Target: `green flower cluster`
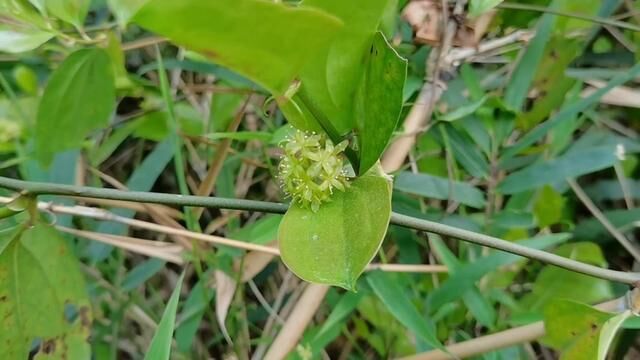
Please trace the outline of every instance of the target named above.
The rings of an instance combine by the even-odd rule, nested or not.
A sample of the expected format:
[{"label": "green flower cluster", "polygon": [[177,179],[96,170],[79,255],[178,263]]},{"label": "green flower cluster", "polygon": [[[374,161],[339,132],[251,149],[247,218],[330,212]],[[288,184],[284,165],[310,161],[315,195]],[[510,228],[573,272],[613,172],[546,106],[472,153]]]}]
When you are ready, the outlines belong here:
[{"label": "green flower cluster", "polygon": [[293,201],[309,208],[316,213],[322,203],[329,201],[335,189],[342,191],[349,185],[347,176],[344,167],[344,158],[342,154],[348,145],[346,140],[335,146],[326,135],[296,130],[296,132],[285,139],[282,144],[284,151],[279,167],[279,178],[282,189]]}]

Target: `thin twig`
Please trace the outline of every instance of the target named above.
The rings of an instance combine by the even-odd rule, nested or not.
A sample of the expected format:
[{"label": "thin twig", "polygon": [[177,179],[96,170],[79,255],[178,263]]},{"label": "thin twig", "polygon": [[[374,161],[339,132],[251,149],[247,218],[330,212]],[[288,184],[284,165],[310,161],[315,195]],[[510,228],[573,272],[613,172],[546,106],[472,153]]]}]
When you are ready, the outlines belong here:
[{"label": "thin twig", "polygon": [[[39,195],[61,195],[112,199],[181,206],[194,206],[268,212],[269,213],[285,213],[288,208],[286,204],[250,200],[192,196],[147,192],[124,191],[48,183],[22,181],[4,177],[0,177],[0,187],[20,191],[24,194]],[[526,247],[517,243],[439,223],[403,215],[392,212],[391,223],[397,225],[417,230],[439,234],[504,251],[564,268],[573,271],[608,280],[634,285],[640,282],[640,273],[609,270],[583,263],[544,251]],[[234,246],[238,243],[243,244],[242,248],[249,250],[263,250],[276,254],[274,248],[234,241],[222,238],[169,228],[167,232],[212,242],[212,238],[225,240],[218,243],[222,245]],[[122,218],[132,226],[140,220]],[[104,211],[97,209],[92,210],[98,214]]]},{"label": "thin twig", "polygon": [[640,262],[640,249],[635,245],[620,232],[606,217],[598,208],[588,196],[577,182],[572,179],[568,179],[567,181],[576,195],[581,201],[594,216],[625,249],[633,256],[636,261]]},{"label": "thin twig", "polygon": [[560,16],[569,17],[578,19],[603,25],[607,25],[633,31],[640,32],[640,27],[624,22],[595,16],[591,16],[569,12],[561,11],[548,7],[526,4],[511,3],[503,2],[496,7],[503,9],[530,11],[540,12],[552,14]]}]

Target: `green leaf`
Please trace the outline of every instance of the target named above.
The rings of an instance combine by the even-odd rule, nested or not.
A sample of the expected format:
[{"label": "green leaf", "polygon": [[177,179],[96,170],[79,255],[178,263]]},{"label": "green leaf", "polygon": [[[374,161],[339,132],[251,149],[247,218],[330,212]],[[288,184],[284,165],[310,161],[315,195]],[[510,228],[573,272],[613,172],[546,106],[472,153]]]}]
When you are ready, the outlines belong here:
[{"label": "green leaf", "polygon": [[360,162],[359,173],[364,173],[376,163],[387,145],[397,125],[403,102],[402,95],[407,72],[407,61],[400,57],[385,39],[383,33],[377,32],[365,59],[365,70],[357,91],[355,111],[356,126],[359,139]]},{"label": "green leaf", "polygon": [[[612,79],[603,87],[595,91],[590,95],[578,101],[566,105],[562,108],[552,117],[539,125],[520,139],[517,143],[505,150],[501,157],[501,161],[512,157],[517,154],[543,137],[554,127],[564,122],[575,118],[575,116],[597,102],[607,93],[612,89],[634,78],[640,74],[640,64],[636,64],[626,72],[620,74]],[[528,68],[523,71],[531,71]]]},{"label": "green leaf", "polygon": [[54,35],[49,32],[43,31],[33,28],[17,29],[13,29],[6,26],[0,26],[0,52],[17,53],[33,50],[51,39]]},{"label": "green leaf", "polygon": [[439,131],[437,135],[441,138],[442,145],[448,145],[447,150],[452,152],[455,158],[471,176],[486,178],[489,174],[489,166],[488,162],[479,149],[473,144],[472,140],[460,132],[450,124],[446,123],[441,123],[436,127]]},{"label": "green leaf", "polygon": [[[325,49],[341,27],[340,21],[321,11],[306,7],[294,7],[262,0],[186,0],[182,1],[164,0],[151,0],[133,17],[135,22],[146,28],[170,39],[174,42],[187,48],[201,53],[210,59],[235,71],[253,80],[276,95],[283,95],[306,63]],[[256,31],[256,25],[260,23],[260,31]]]},{"label": "green leaf", "polygon": [[555,191],[551,186],[544,186],[540,191],[534,205],[534,211],[539,227],[543,228],[557,223],[561,221],[565,202],[566,202],[563,196]]},{"label": "green leaf", "polygon": [[473,186],[463,182],[455,181],[450,181],[446,178],[425,174],[416,174],[409,172],[402,172],[396,175],[393,189],[430,198],[442,200],[448,200],[450,196],[452,200],[475,208],[482,209],[485,205],[485,201],[484,194],[478,189]]},{"label": "green leaf", "polygon": [[[431,293],[429,299],[429,304],[432,308],[436,309],[448,303],[459,299],[467,290],[472,289],[476,281],[478,281],[485,275],[502,267],[524,260],[525,259],[519,256],[498,251],[467,264],[462,265],[438,288]],[[568,234],[561,233],[541,236],[518,242],[521,245],[537,249],[545,249],[566,241],[571,237]]]},{"label": "green leaf", "polygon": [[[463,302],[479,323],[490,328],[494,326],[496,319],[496,311],[489,302],[482,294],[479,288],[474,285],[464,292],[462,296]],[[445,244],[440,236],[433,234],[429,234],[429,240],[441,261],[449,270],[449,274],[454,274],[460,268],[464,266]]]},{"label": "green leaf", "polygon": [[84,279],[75,256],[54,228],[47,225],[39,224],[29,228],[20,227],[0,254],[0,324],[5,331],[0,332],[3,357],[13,359],[27,359],[33,341],[40,340],[41,346],[35,358],[49,358],[62,359],[65,353],[80,355],[74,358],[90,358],[90,348],[87,341],[90,333],[92,320],[90,303],[86,293]]},{"label": "green leaf", "polygon": [[604,324],[613,316],[608,313],[602,312],[582,303],[565,300],[555,300],[546,307],[544,313],[544,318],[546,335],[543,342],[562,352],[560,359],[565,360],[589,360],[597,358],[600,333]]},{"label": "green leaf", "polygon": [[128,24],[131,19],[149,0],[107,0],[107,4],[108,4],[112,12],[116,18],[120,27],[124,28]]},{"label": "green leaf", "polygon": [[35,134],[36,138],[36,155],[41,162],[47,164],[51,161],[54,153],[79,147],[90,132],[107,125],[115,106],[115,87],[112,66],[108,55],[104,50],[97,48],[80,50],[70,55],[52,75],[45,89],[37,114]]},{"label": "green leaf", "polygon": [[170,359],[172,339],[175,326],[176,314],[182,285],[184,277],[184,271],[179,278],[165,309],[162,318],[154,335],[144,358],[146,360],[166,360]]},{"label": "green leaf", "polygon": [[537,163],[509,175],[501,182],[498,188],[503,194],[512,194],[532,189],[538,188],[545,185],[550,185],[564,182],[567,178],[573,178],[607,168],[612,166],[619,160],[614,147],[606,146],[602,146],[594,148],[588,149],[581,152],[572,152],[561,156],[555,159]]},{"label": "green leaf", "polygon": [[630,318],[634,314],[629,310],[627,310],[611,318],[605,322],[601,329],[598,344],[598,360],[605,360],[609,349],[619,328],[622,326],[626,319]]},{"label": "green leaf", "polygon": [[490,98],[486,95],[479,99],[469,104],[459,107],[452,111],[439,117],[438,120],[450,122],[461,119],[474,113]]},{"label": "green leaf", "polygon": [[505,91],[504,99],[507,106],[515,111],[520,111],[524,105],[531,85],[535,77],[537,68],[542,60],[546,46],[551,36],[553,27],[555,20],[555,16],[550,14],[545,14],[540,19],[536,27],[536,35],[529,43],[523,53],[513,73]]},{"label": "green leaf", "polygon": [[330,314],[323,323],[320,329],[313,338],[314,342],[320,339],[334,328],[341,325],[345,318],[354,311],[364,294],[360,293],[346,292],[335,306]]},{"label": "green leaf", "polygon": [[38,87],[38,78],[36,72],[27,66],[21,64],[15,67],[13,71],[13,76],[19,88],[24,92],[30,95],[35,96],[37,95]]},{"label": "green leaf", "polygon": [[46,0],[47,11],[52,15],[81,29],[89,9],[90,4],[90,0]]},{"label": "green leaf", "polygon": [[223,132],[211,133],[204,136],[208,138],[214,140],[225,139],[229,139],[242,141],[257,140],[265,142],[270,142],[273,136],[270,132],[254,131],[238,131],[236,132]]},{"label": "green leaf", "polygon": [[46,5],[45,0],[29,0],[30,3],[35,7],[42,13],[45,13],[46,11]]},{"label": "green leaf", "polygon": [[156,258],[152,258],[143,262],[132,269],[123,277],[121,288],[123,292],[128,292],[136,288],[152,277],[161,270],[165,268],[166,262]]},{"label": "green leaf", "polygon": [[469,7],[469,17],[476,17],[494,8],[504,0],[470,0]]},{"label": "green leaf", "polygon": [[[613,297],[611,285],[608,281],[581,274],[547,264],[539,273],[533,285],[532,292],[524,297],[521,302],[523,308],[531,312],[541,311],[551,300],[559,298],[593,303]],[[556,250],[556,254],[578,261],[591,264],[596,266],[605,267],[606,263],[600,247],[596,244],[587,242],[564,244]]]},{"label": "green leaf", "polygon": [[278,236],[282,260],[298,277],[310,282],[339,286],[349,290],[354,290],[356,280],[378,251],[386,232],[391,213],[391,180],[376,167],[354,181],[345,192],[335,191],[330,202],[322,204],[317,212],[292,204],[280,224]]},{"label": "green leaf", "polygon": [[375,271],[370,273],[366,277],[367,281],[376,294],[385,305],[390,313],[401,323],[432,347],[444,350],[444,348],[435,335],[435,327],[426,319],[420,314],[404,291],[390,274],[380,271]]},{"label": "green leaf", "polygon": [[[590,218],[590,219],[580,222],[574,231],[576,238],[591,240],[610,239],[612,234],[605,228],[599,220],[595,218]],[[604,214],[608,221],[612,223],[617,229],[624,229],[632,226],[640,217],[640,208],[633,208],[635,209],[627,210],[622,209],[605,211]]]},{"label": "green leaf", "polygon": [[330,46],[325,48],[314,57],[310,58],[301,75],[302,90],[312,98],[317,107],[329,120],[340,134],[344,134],[356,127],[353,115],[354,98],[366,68],[362,66],[367,52],[371,45],[389,0],[354,0],[350,1],[336,0],[304,0],[303,5],[319,9],[340,19],[344,25],[337,35],[334,42]]}]

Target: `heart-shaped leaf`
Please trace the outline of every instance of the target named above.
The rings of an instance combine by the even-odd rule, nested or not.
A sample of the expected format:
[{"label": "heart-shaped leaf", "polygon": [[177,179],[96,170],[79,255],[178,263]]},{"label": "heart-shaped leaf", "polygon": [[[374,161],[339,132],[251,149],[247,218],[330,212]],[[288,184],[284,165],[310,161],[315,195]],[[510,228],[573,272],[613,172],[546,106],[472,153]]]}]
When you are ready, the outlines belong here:
[{"label": "heart-shaped leaf", "polygon": [[317,212],[292,204],[282,221],[279,230],[279,243],[282,259],[287,266],[298,276],[306,281],[338,286],[351,290],[355,290],[355,282],[377,252],[386,233],[391,213],[391,179],[383,173],[378,166],[357,179],[344,192],[336,191],[330,202],[323,204]]}]

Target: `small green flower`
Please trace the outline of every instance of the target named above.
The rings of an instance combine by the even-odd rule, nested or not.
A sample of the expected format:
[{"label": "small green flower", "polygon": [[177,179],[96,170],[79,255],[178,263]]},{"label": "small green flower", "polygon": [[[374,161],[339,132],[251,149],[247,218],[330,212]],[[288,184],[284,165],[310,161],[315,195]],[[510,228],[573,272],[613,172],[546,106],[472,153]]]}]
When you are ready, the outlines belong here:
[{"label": "small green flower", "polygon": [[285,139],[282,145],[284,152],[279,167],[279,180],[284,192],[294,201],[317,212],[322,203],[328,202],[335,189],[344,191],[349,184],[344,167],[344,158],[343,153],[348,144],[344,141],[335,146],[326,135],[307,132],[297,130],[294,134]]}]

